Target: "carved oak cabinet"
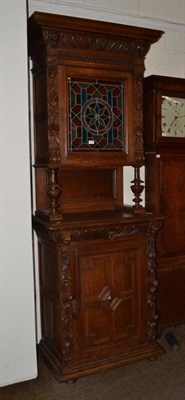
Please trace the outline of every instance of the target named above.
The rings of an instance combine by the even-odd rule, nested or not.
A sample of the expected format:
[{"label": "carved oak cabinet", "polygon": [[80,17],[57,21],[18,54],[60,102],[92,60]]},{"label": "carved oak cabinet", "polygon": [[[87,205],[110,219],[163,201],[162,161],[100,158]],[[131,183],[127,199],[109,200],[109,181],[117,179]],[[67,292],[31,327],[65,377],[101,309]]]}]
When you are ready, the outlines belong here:
[{"label": "carved oak cabinet", "polygon": [[[143,189],[138,171],[143,162],[143,141],[142,134],[143,112],[142,105],[144,58],[152,44],[160,38],[162,32],[151,30],[63,16],[35,13],[30,17],[28,25],[29,39],[29,54],[33,63],[35,146],[36,208],[33,224],[38,237],[41,299],[42,337],[39,347],[44,360],[59,381],[67,381],[90,373],[161,354],[162,350],[156,340],[156,289],[155,236],[162,224],[163,218],[158,214],[146,213],[140,202],[140,194]],[[123,206],[123,165],[132,165],[136,172],[131,186],[134,194],[134,207]]]}]

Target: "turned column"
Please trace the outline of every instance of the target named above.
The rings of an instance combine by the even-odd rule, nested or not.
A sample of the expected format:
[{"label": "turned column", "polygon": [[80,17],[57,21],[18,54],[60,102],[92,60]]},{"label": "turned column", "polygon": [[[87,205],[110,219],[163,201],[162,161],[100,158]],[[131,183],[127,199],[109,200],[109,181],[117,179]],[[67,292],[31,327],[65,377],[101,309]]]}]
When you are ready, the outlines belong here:
[{"label": "turned column", "polygon": [[51,222],[59,222],[63,220],[63,216],[59,210],[58,210],[60,206],[59,202],[59,198],[62,192],[61,186],[57,181],[57,172],[58,168],[56,167],[51,167],[46,170],[46,178],[47,184],[46,183],[47,204],[47,209],[39,210],[36,211],[36,215],[40,218],[45,219]]},{"label": "turned column", "polygon": [[143,182],[140,177],[140,166],[135,166],[134,169],[134,178],[131,182],[131,189],[134,195],[133,201],[135,204],[133,207],[135,213],[142,213],[146,210],[145,209],[140,203],[142,202],[141,195],[142,191],[143,193],[144,187]]}]

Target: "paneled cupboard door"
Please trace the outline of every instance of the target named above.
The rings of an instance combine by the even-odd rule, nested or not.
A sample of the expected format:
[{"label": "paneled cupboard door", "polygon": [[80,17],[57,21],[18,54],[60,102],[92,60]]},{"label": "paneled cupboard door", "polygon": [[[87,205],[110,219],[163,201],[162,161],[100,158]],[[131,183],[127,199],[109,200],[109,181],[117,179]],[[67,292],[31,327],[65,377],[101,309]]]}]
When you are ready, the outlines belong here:
[{"label": "paneled cupboard door", "polygon": [[80,332],[78,340],[80,353],[82,358],[90,357],[95,355],[98,350],[98,355],[107,353],[108,346],[110,352],[118,352],[122,349],[141,343],[145,340],[143,334],[142,327],[146,325],[146,310],[143,309],[146,303],[146,289],[145,285],[146,279],[140,279],[146,274],[145,267],[144,242],[140,239],[136,242],[126,242],[120,241],[110,244],[105,242],[100,244],[96,243],[88,246],[79,246],[76,253],[78,269],[78,273],[79,317],[79,328]]}]

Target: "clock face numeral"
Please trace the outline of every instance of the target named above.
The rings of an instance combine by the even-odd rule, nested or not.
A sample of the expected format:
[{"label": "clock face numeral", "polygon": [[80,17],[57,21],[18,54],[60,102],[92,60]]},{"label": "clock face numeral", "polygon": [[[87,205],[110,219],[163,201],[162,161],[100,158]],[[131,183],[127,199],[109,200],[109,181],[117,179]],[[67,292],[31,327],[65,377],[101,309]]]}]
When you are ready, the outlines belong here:
[{"label": "clock face numeral", "polygon": [[161,124],[162,136],[167,137],[185,137],[185,99],[181,98],[165,96],[162,96],[161,113]]}]

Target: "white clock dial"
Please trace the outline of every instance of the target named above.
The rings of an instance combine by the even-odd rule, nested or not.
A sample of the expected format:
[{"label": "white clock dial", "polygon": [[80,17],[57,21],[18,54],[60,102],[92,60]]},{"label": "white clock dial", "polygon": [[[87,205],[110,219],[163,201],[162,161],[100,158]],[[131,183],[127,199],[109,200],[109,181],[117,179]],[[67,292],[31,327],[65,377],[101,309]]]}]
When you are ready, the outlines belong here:
[{"label": "white clock dial", "polygon": [[162,136],[175,137],[185,137],[185,99],[181,98],[165,96],[162,96],[161,117],[162,117],[161,122]]}]

